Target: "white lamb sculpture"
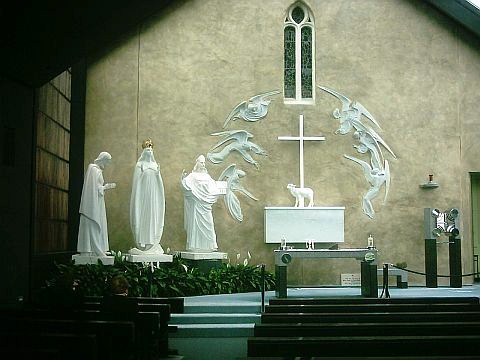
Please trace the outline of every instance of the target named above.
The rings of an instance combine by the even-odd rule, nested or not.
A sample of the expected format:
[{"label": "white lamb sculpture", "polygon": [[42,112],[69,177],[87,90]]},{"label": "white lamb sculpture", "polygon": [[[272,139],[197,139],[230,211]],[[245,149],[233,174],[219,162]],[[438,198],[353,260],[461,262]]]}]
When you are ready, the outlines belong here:
[{"label": "white lamb sculpture", "polygon": [[296,185],[292,184],[287,184],[287,188],[296,199],[294,207],[303,207],[304,205],[304,200],[305,198],[309,200],[308,207],[313,207],[314,205],[314,199],[313,190],[310,188],[296,188]]}]

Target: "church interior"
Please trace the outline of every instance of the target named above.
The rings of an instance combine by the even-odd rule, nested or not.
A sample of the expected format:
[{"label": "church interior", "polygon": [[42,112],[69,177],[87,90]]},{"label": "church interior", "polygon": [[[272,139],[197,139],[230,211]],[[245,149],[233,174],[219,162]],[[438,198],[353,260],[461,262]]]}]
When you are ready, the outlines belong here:
[{"label": "church interior", "polygon": [[[82,195],[88,168],[108,151],[108,166],[101,166],[104,182],[116,184],[102,194],[108,226],[107,249],[139,262],[152,254],[167,262],[177,255],[193,263],[236,264],[244,262],[262,267],[275,276],[276,288],[265,295],[232,299],[229,294],[214,306],[209,297],[169,300],[169,307],[138,299],[140,306],[173,320],[159,331],[162,357],[204,358],[194,352],[211,346],[205,337],[218,342],[220,358],[341,356],[334,351],[317,354],[318,344],[337,349],[340,342],[319,337],[336,336],[353,344],[347,356],[364,351],[366,342],[346,331],[384,333],[387,325],[368,327],[361,322],[383,321],[358,315],[356,327],[345,324],[345,333],[313,324],[297,330],[300,337],[313,337],[298,349],[287,337],[288,321],[320,324],[319,317],[286,319],[279,315],[307,306],[314,312],[362,312],[361,306],[389,306],[392,313],[405,311],[406,306],[428,313],[434,305],[447,313],[455,304],[458,323],[445,333],[445,343],[431,353],[412,352],[420,347],[431,348],[426,339],[432,330],[444,331],[426,314],[423,325],[402,325],[391,332],[395,339],[380,339],[372,356],[380,358],[400,340],[412,343],[384,358],[480,358],[477,335],[479,330],[480,176],[480,124],[478,117],[480,70],[480,2],[471,0],[327,0],[209,1],[190,0],[71,2],[49,0],[0,5],[0,84],[0,237],[6,257],[1,263],[0,303],[13,308],[33,300],[57,264],[70,264],[80,251]],[[144,198],[132,208],[133,195],[145,149],[153,153],[162,214],[161,228],[154,254],[139,250],[138,235],[132,228],[132,211],[147,205]],[[185,306],[194,312],[209,306],[221,309],[234,302],[238,313],[228,327],[235,335],[227,339],[208,327],[188,335],[166,333],[186,325]],[[195,174],[202,180],[207,175],[216,193],[197,196]],[[132,342],[132,358],[148,356]],[[116,331],[116,341],[138,328],[134,327]],[[100,310],[102,302],[92,298],[88,311]],[[392,299],[381,299],[388,287],[389,270]],[[86,351],[73,355],[83,359],[98,356]],[[208,229],[212,243],[197,241]],[[418,300],[408,303],[402,287]],[[245,329],[250,315],[256,327]],[[353,298],[350,303],[338,301],[340,297]],[[464,349],[453,354],[448,346]],[[306,289],[301,301],[298,288]],[[203,207],[190,215],[199,202]],[[447,301],[431,305],[443,296]],[[273,324],[282,321],[283,330]]]}]

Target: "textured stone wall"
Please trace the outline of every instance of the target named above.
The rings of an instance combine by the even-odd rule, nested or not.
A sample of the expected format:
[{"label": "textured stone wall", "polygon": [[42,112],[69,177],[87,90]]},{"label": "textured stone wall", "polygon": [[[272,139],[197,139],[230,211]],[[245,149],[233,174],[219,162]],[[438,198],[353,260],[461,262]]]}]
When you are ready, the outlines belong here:
[{"label": "textured stone wall", "polygon": [[[390,163],[392,182],[387,202],[383,204],[383,190],[373,202],[377,217],[372,220],[362,213],[361,200],[368,187],[359,166],[344,158],[343,154],[361,157],[354,149],[351,135],[333,135],[338,123],[330,114],[340,104],[335,98],[317,89],[315,105],[285,105],[281,94],[275,97],[267,117],[255,124],[236,120],[228,129],[244,129],[254,134],[253,141],[268,151],[269,157],[254,156],[260,165],[258,170],[233,153],[224,164],[217,165],[207,162],[208,171],[215,179],[229,163],[235,163],[247,173],[242,184],[260,200],[255,202],[239,194],[244,217],[242,224],[232,220],[222,200],[213,207],[219,250],[228,252],[233,264],[239,252],[242,262],[249,250],[254,263],[265,262],[273,271],[273,245],[263,243],[263,207],[268,206],[290,206],[294,201],[285,187],[288,182],[298,183],[298,144],[277,141],[277,136],[298,134],[298,114],[305,114],[305,135],[326,135],[326,142],[305,145],[305,185],[314,188],[317,206],[345,206],[345,247],[363,247],[370,232],[380,252],[380,262],[407,262],[409,268],[424,271],[423,207],[460,207],[465,225],[463,231],[464,272],[471,272],[472,250],[470,229],[469,172],[480,171],[478,141],[480,128],[477,113],[480,61],[478,41],[448,18],[426,4],[416,1],[372,0],[306,1],[315,15],[316,67],[316,84],[332,88],[362,103],[380,123],[379,133],[397,155],[397,160],[383,152]],[[172,6],[168,11],[148,20],[131,33],[91,60],[88,71],[85,157],[88,164],[101,151],[110,151],[114,161],[105,172],[105,181],[115,181],[119,187],[106,195],[111,248],[124,251],[133,246],[128,216],[132,175],[142,140],[150,136],[155,144],[155,157],[160,164],[166,192],[166,223],[162,243],[163,249],[184,250],[183,201],[179,180],[183,169],[191,171],[196,157],[207,152],[219,139],[209,134],[222,130],[224,119],[236,104],[256,94],[283,87],[283,19],[291,1],[191,0]],[[359,264],[353,260],[303,260],[289,268],[289,284],[339,284],[341,273],[359,273]],[[448,274],[448,247],[439,245],[439,274]],[[430,173],[441,186],[433,190],[421,190],[418,185],[428,180]],[[424,278],[412,276],[412,283],[424,284]]]}]

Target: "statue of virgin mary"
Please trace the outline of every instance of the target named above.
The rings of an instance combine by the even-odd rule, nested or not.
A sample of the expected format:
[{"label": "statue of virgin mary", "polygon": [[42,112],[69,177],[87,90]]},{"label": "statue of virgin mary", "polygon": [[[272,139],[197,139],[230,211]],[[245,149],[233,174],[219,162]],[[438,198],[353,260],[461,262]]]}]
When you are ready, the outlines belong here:
[{"label": "statue of virgin mary", "polygon": [[165,203],[164,188],[159,166],[154,157],[152,139],[148,139],[143,142],[142,146],[143,150],[137,162],[134,170],[133,181],[130,205],[130,223],[135,242],[137,247],[130,250],[129,253],[135,255],[154,255],[163,254],[164,252],[160,244],[164,226]]}]

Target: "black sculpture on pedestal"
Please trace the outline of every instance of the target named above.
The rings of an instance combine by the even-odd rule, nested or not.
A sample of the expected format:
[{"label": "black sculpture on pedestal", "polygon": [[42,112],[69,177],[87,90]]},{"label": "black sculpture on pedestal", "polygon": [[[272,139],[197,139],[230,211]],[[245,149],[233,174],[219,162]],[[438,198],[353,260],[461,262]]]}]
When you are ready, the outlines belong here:
[{"label": "black sculpture on pedestal", "polygon": [[463,286],[462,285],[461,242],[459,237],[459,210],[454,208],[442,213],[439,209],[425,208],[424,213],[425,245],[425,261],[426,287],[438,287],[437,260],[437,238],[444,234],[448,236],[449,252],[450,286],[458,288]]}]

